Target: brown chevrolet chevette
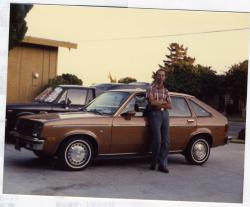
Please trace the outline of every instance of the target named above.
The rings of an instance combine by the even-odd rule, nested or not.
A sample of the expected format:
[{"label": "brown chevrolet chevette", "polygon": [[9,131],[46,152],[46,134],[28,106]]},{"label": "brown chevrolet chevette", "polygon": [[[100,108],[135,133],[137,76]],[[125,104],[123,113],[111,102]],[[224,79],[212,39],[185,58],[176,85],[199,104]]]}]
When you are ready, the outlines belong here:
[{"label": "brown chevrolet chevette", "polygon": [[[146,114],[147,100],[145,97],[145,90],[134,89],[124,90],[109,91],[102,94],[95,99],[81,112],[61,113],[34,115],[24,116],[19,118],[12,133],[15,137],[15,147],[18,151],[23,147],[33,151],[38,157],[57,157],[60,164],[63,168],[73,170],[79,170],[85,168],[91,161],[94,157],[104,155],[118,155],[139,154],[144,155],[150,152],[150,133]],[[169,112],[170,120],[170,153],[182,153],[188,162],[200,165],[208,160],[210,153],[210,148],[213,147],[226,144],[228,140],[227,134],[228,128],[228,120],[220,113],[191,95],[176,93],[170,93],[172,104],[172,108]]]}]

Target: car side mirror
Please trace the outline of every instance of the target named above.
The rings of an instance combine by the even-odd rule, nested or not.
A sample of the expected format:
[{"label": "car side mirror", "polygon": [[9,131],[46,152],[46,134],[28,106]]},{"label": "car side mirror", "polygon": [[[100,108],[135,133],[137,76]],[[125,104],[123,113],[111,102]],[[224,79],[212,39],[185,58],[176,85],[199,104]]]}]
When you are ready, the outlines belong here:
[{"label": "car side mirror", "polygon": [[125,112],[120,115],[125,118],[127,120],[131,120],[132,117],[135,116],[136,112],[134,111],[127,111],[129,112]]}]

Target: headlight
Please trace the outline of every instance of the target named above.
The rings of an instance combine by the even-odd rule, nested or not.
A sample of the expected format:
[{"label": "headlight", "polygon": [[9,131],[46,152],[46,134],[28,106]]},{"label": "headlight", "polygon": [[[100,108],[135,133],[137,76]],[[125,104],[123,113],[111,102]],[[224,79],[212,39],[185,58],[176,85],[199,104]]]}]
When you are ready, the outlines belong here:
[{"label": "headlight", "polygon": [[41,133],[42,129],[42,125],[43,127],[42,123],[36,122],[38,123],[34,123],[32,131],[32,136],[37,137],[39,137]]}]

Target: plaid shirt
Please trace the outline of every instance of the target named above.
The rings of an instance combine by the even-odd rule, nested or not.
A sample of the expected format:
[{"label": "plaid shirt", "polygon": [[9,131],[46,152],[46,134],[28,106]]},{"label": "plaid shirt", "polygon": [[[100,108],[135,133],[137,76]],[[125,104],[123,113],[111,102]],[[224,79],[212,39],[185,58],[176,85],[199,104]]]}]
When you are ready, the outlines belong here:
[{"label": "plaid shirt", "polygon": [[171,99],[168,92],[167,88],[163,87],[160,87],[156,84],[152,84],[149,89],[148,89],[146,93],[146,96],[149,100],[149,98],[153,99],[157,101],[166,101],[166,100],[171,103]]}]

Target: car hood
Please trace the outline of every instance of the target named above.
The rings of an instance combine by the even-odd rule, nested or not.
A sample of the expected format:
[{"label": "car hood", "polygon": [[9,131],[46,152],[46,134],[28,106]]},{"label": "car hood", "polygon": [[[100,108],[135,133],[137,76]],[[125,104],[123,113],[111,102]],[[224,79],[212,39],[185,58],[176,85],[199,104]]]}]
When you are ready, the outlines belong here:
[{"label": "car hood", "polygon": [[42,103],[36,102],[33,102],[29,103],[23,103],[11,104],[7,104],[6,108],[8,109],[6,110],[11,110],[24,109],[28,109],[30,110],[40,108],[46,107],[46,108],[52,104],[48,103]]},{"label": "car hood", "polygon": [[80,119],[87,118],[94,118],[107,117],[107,115],[102,115],[86,112],[71,112],[69,113],[53,113],[43,114],[29,115],[23,116],[23,118],[32,120],[42,122],[58,121],[61,120]]}]

